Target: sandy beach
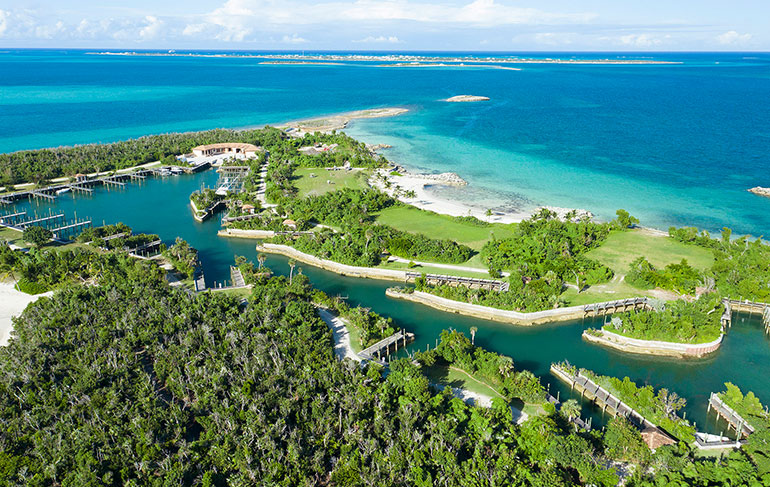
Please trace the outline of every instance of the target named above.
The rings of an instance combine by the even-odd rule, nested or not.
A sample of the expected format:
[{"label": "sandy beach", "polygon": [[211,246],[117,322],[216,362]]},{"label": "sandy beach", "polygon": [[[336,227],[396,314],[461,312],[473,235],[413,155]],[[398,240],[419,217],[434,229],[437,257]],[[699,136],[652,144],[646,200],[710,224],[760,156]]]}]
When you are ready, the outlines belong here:
[{"label": "sandy beach", "polygon": [[15,290],[12,283],[0,282],[0,346],[6,345],[13,327],[12,322],[12,318],[22,313],[28,304],[33,302],[41,297],[50,296],[52,292],[42,294],[34,296]]},{"label": "sandy beach", "polygon": [[[453,173],[447,173],[440,175],[414,174],[406,172],[400,167],[397,175],[392,175],[388,169],[379,169],[368,183],[405,203],[423,209],[452,216],[472,216],[491,223],[517,223],[529,218],[542,207],[538,207],[530,210],[512,211],[493,210],[491,215],[487,216],[487,209],[476,206],[463,202],[435,195],[430,190],[431,186],[442,185],[462,186],[466,184],[461,177]],[[549,206],[545,207],[555,212],[561,218],[572,209]],[[585,214],[592,215],[587,210],[577,209],[579,215]],[[414,192],[414,197],[408,197],[406,193]],[[390,187],[386,187],[385,181],[390,181]]]},{"label": "sandy beach", "polygon": [[349,112],[310,119],[289,122],[276,127],[288,131],[291,135],[301,136],[306,133],[323,132],[329,132],[346,128],[350,121],[358,119],[370,119],[396,116],[408,112],[406,108],[391,107],[387,108],[369,109]]}]

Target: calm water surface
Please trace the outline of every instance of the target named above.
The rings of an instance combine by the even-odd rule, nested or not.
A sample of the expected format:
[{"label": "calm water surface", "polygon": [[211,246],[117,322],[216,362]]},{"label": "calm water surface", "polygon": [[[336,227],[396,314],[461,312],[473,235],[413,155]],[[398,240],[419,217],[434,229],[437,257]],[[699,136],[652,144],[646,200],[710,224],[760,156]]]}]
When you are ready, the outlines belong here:
[{"label": "calm water surface", "polygon": [[[531,327],[520,327],[465,317],[386,297],[384,292],[393,282],[342,277],[304,264],[302,268],[314,286],[331,295],[346,296],[352,305],[359,304],[394,319],[399,325],[416,334],[416,341],[408,348],[412,350],[433,346],[441,331],[450,327],[469,334],[470,327],[478,326],[477,345],[512,357],[518,367],[531,370],[548,384],[552,392],[566,398],[570,393],[569,388],[553,379],[548,370],[551,363],[567,359],[573,364],[591,369],[598,373],[622,377],[627,375],[636,381],[674,390],[688,400],[687,415],[706,430],[706,402],[711,391],[722,391],[724,382],[731,381],[745,390],[753,390],[764,401],[770,401],[766,391],[767,378],[770,374],[770,342],[766,337],[758,317],[741,316],[733,325],[720,351],[708,359],[691,361],[645,357],[619,353],[582,342],[581,331],[590,326],[598,326],[600,322],[589,320]],[[147,180],[141,183],[130,183],[123,189],[97,188],[92,196],[66,194],[59,197],[56,203],[35,201],[19,203],[14,207],[43,215],[54,209],[62,211],[70,217],[91,218],[95,224],[121,222],[128,224],[137,232],[158,233],[169,244],[179,235],[198,249],[208,284],[229,279],[228,267],[237,255],[243,255],[256,262],[255,240],[217,237],[216,233],[220,226],[219,216],[201,224],[194,220],[188,202],[188,194],[204,185],[213,186],[218,175],[211,170],[199,174]],[[288,274],[287,258],[269,255],[267,265],[279,273]],[[601,421],[599,413],[586,404],[583,411]],[[708,429],[719,432],[712,419]]]}]

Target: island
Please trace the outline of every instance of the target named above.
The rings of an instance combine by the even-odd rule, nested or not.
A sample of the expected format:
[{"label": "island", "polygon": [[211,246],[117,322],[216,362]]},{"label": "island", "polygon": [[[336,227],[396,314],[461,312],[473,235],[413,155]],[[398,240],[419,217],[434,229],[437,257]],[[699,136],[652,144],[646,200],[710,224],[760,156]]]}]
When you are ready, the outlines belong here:
[{"label": "island", "polygon": [[446,99],[443,101],[450,102],[471,102],[488,101],[491,99],[485,96],[469,95],[458,95]]},{"label": "island", "polygon": [[748,191],[754,194],[766,197],[770,197],[770,188],[757,186],[750,189]]}]

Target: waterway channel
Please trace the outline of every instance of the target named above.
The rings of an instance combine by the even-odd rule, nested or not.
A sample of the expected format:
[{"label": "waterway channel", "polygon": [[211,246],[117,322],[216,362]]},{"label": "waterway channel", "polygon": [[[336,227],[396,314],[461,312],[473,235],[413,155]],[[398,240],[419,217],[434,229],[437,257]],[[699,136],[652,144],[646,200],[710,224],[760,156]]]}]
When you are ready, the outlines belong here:
[{"label": "waterway channel", "polygon": [[[439,311],[413,303],[387,298],[384,292],[393,282],[342,277],[307,265],[301,265],[303,273],[309,277],[313,285],[331,295],[345,296],[352,305],[361,305],[394,319],[399,325],[416,334],[416,340],[408,349],[425,349],[428,345],[433,346],[441,331],[450,327],[469,334],[471,326],[477,326],[476,344],[513,358],[516,368],[531,370],[547,384],[554,395],[559,394],[562,399],[570,395],[570,389],[549,374],[551,362],[566,360],[577,366],[588,368],[602,374],[624,377],[659,388],[666,387],[687,399],[686,417],[697,422],[700,430],[719,433],[722,427],[714,424],[714,417],[707,418],[707,402],[710,392],[724,390],[723,382],[731,381],[745,390],[753,390],[764,403],[770,402],[766,386],[770,371],[770,343],[757,316],[738,314],[720,350],[708,358],[697,360],[672,359],[625,354],[586,343],[580,337],[585,328],[599,325],[600,321],[591,319],[531,327],[522,327],[471,318]],[[43,200],[21,201],[0,211],[21,210],[42,215],[54,210],[65,213],[67,217],[90,218],[94,224],[124,222],[136,232],[158,233],[169,244],[179,235],[198,249],[208,286],[229,279],[229,266],[239,254],[256,261],[255,240],[218,237],[219,215],[202,224],[194,220],[189,205],[188,194],[204,186],[214,187],[218,174],[211,170],[197,174],[148,179],[142,182],[129,183],[122,189],[96,187],[92,195],[65,193],[54,202]],[[288,274],[287,258],[269,255],[266,264],[277,273]],[[594,416],[594,425],[601,421],[600,413],[584,403],[584,416]]]}]

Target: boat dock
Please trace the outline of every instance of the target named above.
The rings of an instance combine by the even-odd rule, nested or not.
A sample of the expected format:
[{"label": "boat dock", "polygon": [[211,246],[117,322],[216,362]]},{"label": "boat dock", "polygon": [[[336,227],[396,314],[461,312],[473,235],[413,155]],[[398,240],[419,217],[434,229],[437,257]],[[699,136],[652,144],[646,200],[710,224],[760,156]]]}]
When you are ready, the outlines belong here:
[{"label": "boat dock", "polygon": [[746,312],[750,314],[757,313],[761,315],[765,332],[770,333],[770,304],[745,300],[738,300],[726,298],[722,300],[725,310],[721,319],[723,330],[731,326],[733,311]]},{"label": "boat dock", "polygon": [[556,364],[552,364],[550,369],[551,373],[561,380],[569,384],[573,390],[577,390],[581,394],[581,398],[585,397],[601,407],[603,412],[608,412],[613,415],[627,418],[633,424],[641,430],[648,428],[659,428],[655,424],[648,420],[638,412],[584,375],[579,372],[573,375],[568,371]]},{"label": "boat dock", "polygon": [[[445,275],[431,274],[424,274],[425,282],[431,285],[447,285],[452,287],[463,286],[473,289],[483,289],[492,290],[500,292],[509,290],[509,283],[505,281],[477,278],[462,277]],[[423,277],[422,273],[406,271],[406,282],[413,282],[417,279]]]},{"label": "boat dock", "polygon": [[735,431],[737,436],[741,438],[747,437],[755,431],[753,426],[751,426],[748,422],[729,406],[716,394],[712,392],[709,399],[707,412],[714,410],[716,414],[727,422],[728,426],[728,432],[730,427]]},{"label": "boat dock", "polygon": [[359,353],[360,357],[366,360],[376,361],[382,363],[393,353],[397,352],[399,348],[399,344],[401,344],[401,348],[405,347],[409,342],[413,341],[415,337],[413,333],[410,333],[403,330],[399,330],[391,336],[381,340]]}]

